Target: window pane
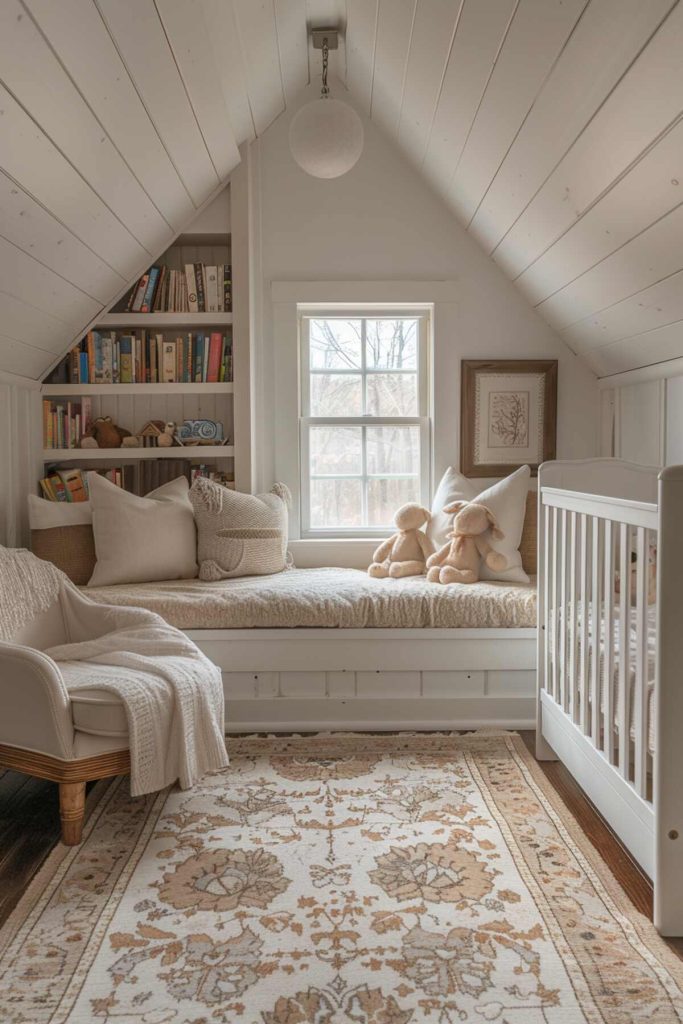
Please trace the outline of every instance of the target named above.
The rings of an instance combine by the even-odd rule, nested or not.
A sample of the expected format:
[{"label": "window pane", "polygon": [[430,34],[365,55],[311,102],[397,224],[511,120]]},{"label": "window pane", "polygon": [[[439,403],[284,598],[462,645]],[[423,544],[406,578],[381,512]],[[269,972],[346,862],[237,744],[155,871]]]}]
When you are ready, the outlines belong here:
[{"label": "window pane", "polygon": [[361,356],[362,332],[360,319],[321,319],[310,319],[309,331],[310,347],[310,365],[312,369],[360,369],[362,361]]},{"label": "window pane", "polygon": [[310,375],[310,399],[312,416],[357,416],[362,414],[362,379],[361,375],[349,374],[315,373]]},{"label": "window pane", "polygon": [[355,474],[359,476],[362,472],[362,428],[350,426],[310,426],[310,471],[313,476],[324,475]]},{"label": "window pane", "polygon": [[392,526],[394,514],[399,507],[408,502],[420,502],[420,496],[419,479],[417,477],[408,479],[391,479],[373,478],[368,481],[368,526]]},{"label": "window pane", "polygon": [[414,319],[371,319],[366,321],[366,358],[368,367],[380,369],[408,369],[417,370],[418,328],[418,321]]},{"label": "window pane", "polygon": [[361,481],[356,479],[312,479],[310,491],[311,497],[311,527],[316,528],[332,527],[349,528],[362,526]]},{"label": "window pane", "polygon": [[418,414],[417,374],[402,374],[380,373],[368,375],[367,379],[366,408],[368,414],[379,416],[414,416]]},{"label": "window pane", "polygon": [[374,475],[397,474],[419,474],[420,439],[418,426],[384,425],[366,428],[367,458],[367,472]]}]

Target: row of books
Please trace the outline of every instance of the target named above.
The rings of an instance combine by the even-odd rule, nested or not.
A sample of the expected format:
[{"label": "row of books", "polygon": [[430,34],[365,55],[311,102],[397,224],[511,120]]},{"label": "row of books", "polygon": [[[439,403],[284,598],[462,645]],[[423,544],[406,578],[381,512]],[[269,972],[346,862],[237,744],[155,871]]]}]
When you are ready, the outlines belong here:
[{"label": "row of books", "polygon": [[77,469],[53,469],[39,482],[43,497],[51,501],[68,502],[78,502],[88,500],[89,495],[86,474]]},{"label": "row of books", "polygon": [[212,480],[234,489],[234,477],[230,474],[221,472],[214,466],[206,464],[195,465],[184,459],[168,459],[93,470],[53,467],[39,483],[43,497],[51,501],[70,502],[86,501],[89,497],[87,474],[94,471],[131,493],[143,496],[163,484],[180,476],[185,476],[190,484],[198,475]]},{"label": "row of books", "polygon": [[229,312],[232,308],[231,266],[227,264],[207,265],[200,263],[187,263],[182,270],[172,269],[164,265],[151,267],[141,276],[120,305],[121,311],[139,313],[162,312]]},{"label": "row of books", "polygon": [[163,383],[216,383],[232,380],[232,332],[188,333],[170,340],[160,333],[154,334],[144,330],[133,334],[105,333],[91,331],[71,350],[49,377],[48,383],[101,384]]},{"label": "row of books", "polygon": [[54,402],[46,399],[42,401],[43,419],[43,448],[69,449],[79,447],[80,441],[92,419],[92,407],[90,398],[82,398],[78,404],[70,401]]}]

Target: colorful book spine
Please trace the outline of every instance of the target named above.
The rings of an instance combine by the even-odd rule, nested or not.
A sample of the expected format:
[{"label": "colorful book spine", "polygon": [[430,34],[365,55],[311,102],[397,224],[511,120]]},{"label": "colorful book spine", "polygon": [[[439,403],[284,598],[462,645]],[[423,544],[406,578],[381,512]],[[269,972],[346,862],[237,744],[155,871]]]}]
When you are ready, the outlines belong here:
[{"label": "colorful book spine", "polygon": [[149,273],[146,273],[140,278],[132,305],[131,310],[133,312],[141,312],[142,307],[149,279]]},{"label": "colorful book spine", "polygon": [[205,288],[203,267],[201,263],[195,263],[194,266],[196,289],[197,296],[198,312],[206,312]]},{"label": "colorful book spine", "polygon": [[212,333],[210,337],[209,352],[209,357],[207,375],[207,381],[211,383],[216,383],[219,379],[221,358],[222,346],[222,337],[220,333]]},{"label": "colorful book spine", "polygon": [[120,381],[122,384],[133,383],[134,379],[134,360],[133,345],[134,339],[132,336],[124,335],[119,339],[120,349]]},{"label": "colorful book spine", "polygon": [[176,349],[175,342],[168,342],[164,341],[163,345],[162,360],[162,375],[164,383],[172,383],[176,381]]},{"label": "colorful book spine", "polygon": [[153,267],[149,269],[148,280],[141,304],[140,311],[144,313],[149,313],[152,309],[155,291],[157,286],[160,271],[160,267]]},{"label": "colorful book spine", "polygon": [[197,383],[203,382],[204,362],[204,344],[205,340],[203,334],[196,334],[193,340],[193,371],[192,380]]}]

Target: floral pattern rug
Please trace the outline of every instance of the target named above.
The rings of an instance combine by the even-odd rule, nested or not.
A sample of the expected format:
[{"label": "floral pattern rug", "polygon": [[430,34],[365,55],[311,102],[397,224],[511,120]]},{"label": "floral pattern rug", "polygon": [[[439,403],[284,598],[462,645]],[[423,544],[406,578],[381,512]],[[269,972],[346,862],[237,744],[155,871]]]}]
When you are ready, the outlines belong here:
[{"label": "floral pattern rug", "polygon": [[85,840],[79,849],[57,848],[0,935],[0,1020],[5,1024],[435,1024],[604,1024],[670,1024],[683,1019],[683,966],[630,905],[516,735],[483,733],[464,735],[348,735],[232,740],[230,768],[208,777],[192,790],[131,800],[125,779],[98,786],[92,796]]}]

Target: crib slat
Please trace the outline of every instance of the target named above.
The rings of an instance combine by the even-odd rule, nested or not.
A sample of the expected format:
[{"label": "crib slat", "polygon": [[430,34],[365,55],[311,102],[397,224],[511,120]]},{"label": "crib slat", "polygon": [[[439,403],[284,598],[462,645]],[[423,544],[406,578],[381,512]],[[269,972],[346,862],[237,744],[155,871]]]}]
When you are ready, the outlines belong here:
[{"label": "crib slat", "polygon": [[629,720],[630,716],[628,684],[630,659],[629,642],[630,592],[631,571],[630,554],[630,528],[623,522],[620,526],[619,555],[619,581],[620,585],[619,608],[618,681],[618,767],[622,776],[628,780],[630,776],[629,762],[630,742]]},{"label": "crib slat", "polygon": [[544,666],[543,679],[545,690],[551,690],[550,669],[550,628],[552,621],[550,613],[550,566],[554,558],[554,552],[550,546],[550,507],[543,505],[543,535],[544,539],[543,550],[543,558],[545,569],[543,576],[543,621],[539,623],[543,630],[543,662]]},{"label": "crib slat", "polygon": [[635,737],[634,741],[635,767],[634,782],[637,793],[645,799],[647,784],[648,728],[647,704],[648,700],[647,673],[648,638],[647,631],[647,595],[648,579],[647,550],[647,531],[639,526],[636,537],[636,609],[634,718]]},{"label": "crib slat", "polygon": [[603,718],[603,750],[609,763],[614,762],[614,716],[613,693],[614,653],[614,544],[613,525],[611,520],[606,520],[604,526],[604,644],[602,686]]},{"label": "crib slat", "polygon": [[559,583],[560,577],[558,559],[559,509],[552,508],[552,534],[553,534],[551,563],[552,567],[553,617],[552,622],[553,626],[552,635],[552,696],[555,701],[559,702],[559,653],[558,640],[560,628],[560,596]]},{"label": "crib slat", "polygon": [[602,640],[601,634],[603,621],[601,603],[601,521],[593,517],[592,522],[592,604],[591,671],[591,737],[595,746],[599,748],[600,730],[599,726],[600,704],[600,680]]},{"label": "crib slat", "polygon": [[567,674],[566,670],[567,606],[567,509],[562,509],[560,548],[560,618],[558,639],[560,655],[560,705],[563,711],[567,711]]},{"label": "crib slat", "polygon": [[586,514],[581,514],[581,521],[580,588],[581,602],[580,659],[580,726],[583,734],[588,736],[588,721],[589,627],[590,606],[589,597],[589,569],[588,562],[589,556],[588,537],[589,521]]},{"label": "crib slat", "polygon": [[577,512],[569,512],[570,522],[569,565],[569,614],[567,626],[568,658],[568,675],[570,692],[569,713],[575,723],[578,719],[578,699],[579,691],[576,678],[577,654]]}]

